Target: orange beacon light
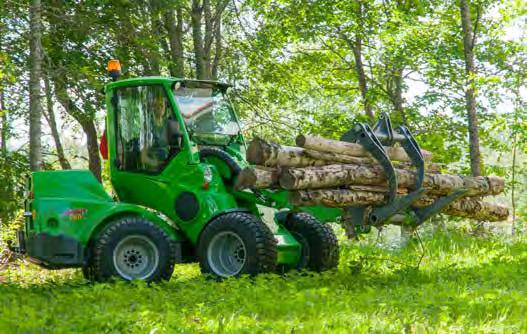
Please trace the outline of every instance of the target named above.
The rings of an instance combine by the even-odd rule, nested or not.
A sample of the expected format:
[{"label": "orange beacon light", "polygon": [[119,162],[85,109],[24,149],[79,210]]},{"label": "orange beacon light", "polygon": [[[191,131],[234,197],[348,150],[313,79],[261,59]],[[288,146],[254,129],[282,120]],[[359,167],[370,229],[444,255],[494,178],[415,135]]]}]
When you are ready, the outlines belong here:
[{"label": "orange beacon light", "polygon": [[112,80],[115,81],[120,77],[121,73],[121,66],[119,60],[115,59],[111,59],[108,63],[107,65],[107,69]]}]

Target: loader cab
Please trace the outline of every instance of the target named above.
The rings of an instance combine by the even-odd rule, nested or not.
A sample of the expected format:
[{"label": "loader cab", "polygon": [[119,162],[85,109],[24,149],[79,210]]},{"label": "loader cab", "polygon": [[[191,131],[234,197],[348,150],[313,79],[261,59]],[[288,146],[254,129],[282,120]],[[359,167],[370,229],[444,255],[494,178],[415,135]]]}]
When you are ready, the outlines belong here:
[{"label": "loader cab", "polygon": [[[152,77],[116,81],[107,87],[108,103],[108,119],[113,118],[107,125],[108,133],[113,131],[114,157],[110,162],[121,169],[155,173],[161,172],[175,155],[182,151],[192,151],[201,146],[233,147],[238,152],[244,144],[240,125],[227,94],[228,85],[207,81]],[[197,160],[190,158],[193,163]]]},{"label": "loader cab", "polygon": [[[199,230],[201,225],[207,222],[209,218],[220,212],[238,207],[236,201],[226,189],[221,175],[213,164],[200,158],[200,150],[206,147],[217,147],[218,149],[239,151],[238,147],[244,145],[240,130],[240,126],[226,95],[227,86],[213,82],[185,80],[162,77],[144,77],[114,81],[106,86],[107,119],[106,123],[111,183],[119,201],[141,205],[163,213],[178,224],[189,224],[189,228]],[[191,238],[195,237],[190,230]]]}]

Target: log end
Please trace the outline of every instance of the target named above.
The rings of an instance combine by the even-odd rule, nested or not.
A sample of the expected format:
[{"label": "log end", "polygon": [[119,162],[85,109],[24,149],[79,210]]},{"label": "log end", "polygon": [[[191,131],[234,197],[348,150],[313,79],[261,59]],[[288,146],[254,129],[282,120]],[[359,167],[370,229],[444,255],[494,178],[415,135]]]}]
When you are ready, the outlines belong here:
[{"label": "log end", "polygon": [[278,178],[278,182],[281,188],[288,190],[294,189],[295,183],[295,178],[289,173],[288,172],[288,168],[283,168]]},{"label": "log end", "polygon": [[264,163],[263,159],[264,155],[264,151],[263,146],[267,144],[265,141],[258,137],[255,137],[251,142],[248,147],[246,154],[247,161],[253,164],[255,164],[259,165]]},{"label": "log end", "polygon": [[242,190],[254,187],[255,184],[257,180],[257,177],[255,171],[252,167],[246,167],[239,173],[237,177],[235,182],[234,187],[237,190]]},{"label": "log end", "polygon": [[487,178],[489,186],[490,194],[495,195],[499,194],[503,192],[505,188],[505,182],[504,178],[499,177],[495,176],[489,176],[485,177]]},{"label": "log end", "polygon": [[304,147],[304,146],[306,142],[306,136],[305,136],[301,134],[296,137],[295,142],[298,147]]}]

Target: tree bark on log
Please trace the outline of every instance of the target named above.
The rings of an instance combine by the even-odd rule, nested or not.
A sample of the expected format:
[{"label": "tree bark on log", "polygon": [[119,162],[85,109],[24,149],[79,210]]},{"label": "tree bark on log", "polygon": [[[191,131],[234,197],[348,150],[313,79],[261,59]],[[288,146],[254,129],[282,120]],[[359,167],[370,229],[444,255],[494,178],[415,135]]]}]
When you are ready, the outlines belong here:
[{"label": "tree bark on log", "polygon": [[297,167],[320,166],[338,163],[351,164],[363,164],[368,165],[377,164],[376,159],[369,157],[359,157],[342,154],[338,154],[330,152],[324,152],[290,146],[286,146],[268,142],[259,138],[255,138],[250,144],[246,154],[247,160],[251,163],[258,165],[272,167]]},{"label": "tree bark on log", "polygon": [[[323,205],[324,206],[337,208],[354,207],[369,205],[381,205],[385,203],[385,194],[366,191],[357,191],[345,189],[321,189],[319,190],[305,190],[293,191],[289,193],[289,200],[291,204],[301,206]],[[464,198],[454,202],[445,208],[442,212],[448,215],[488,221],[502,221],[507,219],[509,214],[508,208],[506,207],[482,201],[472,198]],[[412,205],[417,208],[421,208],[429,205],[433,203],[436,198],[424,196]]]},{"label": "tree bark on log", "polygon": [[289,194],[289,202],[294,205],[301,206],[310,206],[319,205],[336,208],[356,207],[372,205],[379,205],[385,202],[385,194],[383,193],[363,191],[357,191],[346,189],[320,189],[318,190],[305,190],[291,191]]},{"label": "tree bark on log", "polygon": [[[382,193],[386,194],[388,191],[388,187],[386,186],[381,186],[371,185],[367,186],[361,185],[350,185],[347,187],[351,190],[358,191],[365,191],[377,193]],[[402,194],[400,195],[408,194],[408,189],[399,187],[397,190],[397,194]]]},{"label": "tree bark on log", "polygon": [[[331,152],[326,152],[289,146],[281,145],[256,138],[251,142],[247,151],[247,160],[256,165],[271,167],[299,167],[320,166],[340,163],[345,164],[374,165],[378,164],[377,160],[371,157],[361,157]],[[439,173],[443,167],[441,164],[434,163],[427,161],[425,167],[427,172]],[[394,164],[394,166],[401,169],[408,168],[412,168],[412,162],[402,162]]]},{"label": "tree bark on log", "polygon": [[[444,213],[451,216],[462,217],[485,221],[503,221],[508,219],[509,213],[508,207],[488,202],[483,201],[473,198],[462,198],[448,205],[443,212]],[[427,206],[431,204],[436,200],[432,197],[424,197],[414,203],[414,207],[418,208]]]},{"label": "tree bark on log", "polygon": [[264,166],[277,166],[286,167],[293,166],[298,167],[327,165],[328,162],[312,158],[305,153],[304,149],[297,147],[284,146],[268,142],[259,138],[255,138],[249,146],[246,154],[247,160],[251,163]]},{"label": "tree bark on log", "polygon": [[[296,146],[317,151],[348,155],[348,156],[365,157],[371,157],[365,148],[359,144],[328,139],[316,136],[304,135],[299,135],[296,139]],[[385,147],[387,154],[391,160],[406,162],[412,161],[411,160],[402,147]],[[424,158],[427,161],[431,159],[432,155],[429,151],[421,150]]]},{"label": "tree bark on log", "polygon": [[306,155],[314,159],[318,160],[322,160],[326,162],[325,164],[341,163],[346,164],[363,164],[367,165],[378,164],[377,160],[373,158],[369,157],[357,157],[343,154],[339,154],[331,152],[325,152],[308,149],[303,149]]},{"label": "tree bark on log", "polygon": [[[280,186],[285,189],[292,190],[306,189],[329,188],[348,185],[386,185],[387,180],[383,170],[380,166],[375,166],[353,165],[331,165],[314,167],[296,168],[288,168],[281,171],[279,179]],[[471,177],[442,174],[425,174],[423,185],[429,194],[440,195],[445,195],[450,193],[455,190],[464,189],[468,190],[466,196],[495,195],[501,193],[504,189],[504,179],[497,177]],[[413,189],[416,178],[415,172],[402,169],[395,169],[399,187]]]}]

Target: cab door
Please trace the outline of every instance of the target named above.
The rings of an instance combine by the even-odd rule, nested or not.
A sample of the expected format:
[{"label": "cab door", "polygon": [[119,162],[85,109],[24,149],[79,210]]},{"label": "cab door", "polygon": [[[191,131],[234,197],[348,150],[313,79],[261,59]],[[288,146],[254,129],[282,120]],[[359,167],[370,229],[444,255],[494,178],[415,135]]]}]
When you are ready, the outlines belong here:
[{"label": "cab door", "polygon": [[188,164],[190,153],[190,146],[185,144],[186,138],[182,135],[182,131],[174,131],[174,125],[182,129],[181,121],[175,112],[168,97],[167,87],[161,84],[153,84],[137,85],[114,88],[111,94],[111,104],[113,111],[108,119],[109,139],[110,165],[112,184],[119,200],[152,208],[162,212],[173,219],[177,220],[173,208],[175,196],[186,188],[184,181],[192,171],[192,167]]}]

